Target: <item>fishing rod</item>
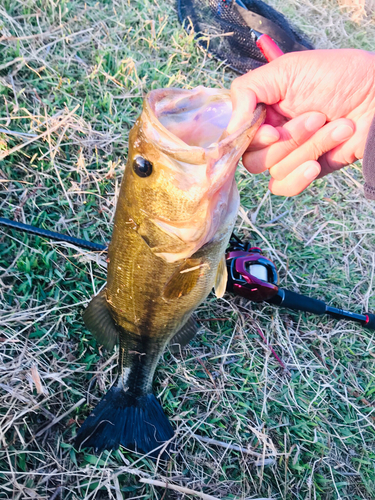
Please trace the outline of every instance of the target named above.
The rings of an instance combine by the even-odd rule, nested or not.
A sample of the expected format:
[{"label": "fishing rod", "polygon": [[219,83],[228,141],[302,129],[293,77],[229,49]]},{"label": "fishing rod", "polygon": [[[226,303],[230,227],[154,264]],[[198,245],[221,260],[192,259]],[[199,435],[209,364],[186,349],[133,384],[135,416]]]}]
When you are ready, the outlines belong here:
[{"label": "fishing rod", "polygon": [[327,305],[324,301],[283,289],[278,286],[279,279],[277,269],[274,263],[262,254],[262,250],[258,247],[252,247],[250,243],[244,243],[236,236],[232,235],[226,257],[228,276],[227,291],[245,298],[253,302],[264,302],[281,307],[314,314],[320,316],[327,315],[336,319],[342,319],[351,320],[359,323],[367,329],[375,330],[375,314],[370,313],[360,314]]},{"label": "fishing rod", "polygon": [[[248,242],[244,243],[234,233],[232,235],[226,255],[228,274],[227,291],[236,295],[241,296],[253,302],[264,302],[281,307],[314,314],[320,316],[327,315],[338,320],[342,319],[351,320],[359,323],[367,329],[375,330],[375,314],[370,313],[360,314],[327,305],[324,301],[316,299],[278,287],[279,280],[277,268],[273,262],[262,254],[262,250],[258,247],[254,247]],[[0,225],[57,241],[70,243],[89,250],[103,252],[107,251],[107,246],[84,240],[4,218],[0,218]]]},{"label": "fishing rod", "polygon": [[5,218],[0,217],[0,225],[14,229],[24,232],[44,237],[48,239],[63,242],[67,242],[86,249],[94,251],[105,251],[107,248],[107,246],[95,243],[82,239],[77,238],[67,235],[48,230],[38,227],[26,224],[21,223],[16,221]]}]

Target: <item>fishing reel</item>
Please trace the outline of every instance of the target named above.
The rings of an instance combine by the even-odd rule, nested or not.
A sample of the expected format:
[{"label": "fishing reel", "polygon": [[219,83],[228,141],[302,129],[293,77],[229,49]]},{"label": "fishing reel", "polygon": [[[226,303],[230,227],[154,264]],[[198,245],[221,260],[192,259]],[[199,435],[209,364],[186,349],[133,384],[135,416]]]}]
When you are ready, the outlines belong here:
[{"label": "fishing reel", "polygon": [[226,254],[226,259],[228,275],[227,291],[245,298],[253,302],[267,302],[273,305],[314,314],[319,316],[326,315],[336,319],[345,319],[355,321],[368,329],[375,330],[375,314],[371,313],[360,314],[327,305],[324,301],[290,291],[279,287],[279,281],[277,269],[274,263],[263,255],[260,248],[251,246],[251,244],[243,242],[233,233]]},{"label": "fishing reel", "polygon": [[274,263],[269,259],[262,255],[262,250],[258,247],[252,247],[250,243],[244,243],[233,234],[230,241],[226,256],[226,260],[228,272],[228,276],[227,291],[234,293],[254,302],[268,301],[278,293],[278,287],[279,279],[277,269]]}]

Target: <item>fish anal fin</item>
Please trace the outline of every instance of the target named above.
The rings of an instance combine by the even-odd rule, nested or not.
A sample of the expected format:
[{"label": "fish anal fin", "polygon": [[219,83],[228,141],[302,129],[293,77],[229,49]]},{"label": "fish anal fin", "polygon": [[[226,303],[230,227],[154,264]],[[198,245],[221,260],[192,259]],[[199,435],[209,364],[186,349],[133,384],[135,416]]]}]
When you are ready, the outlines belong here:
[{"label": "fish anal fin", "polygon": [[182,297],[189,294],[197,284],[198,280],[206,273],[209,268],[209,264],[201,259],[190,258],[185,261],[172,275],[165,285],[163,292],[163,297],[166,299],[174,299]]},{"label": "fish anal fin", "polygon": [[200,326],[192,315],[185,324],[172,338],[169,343],[169,347],[172,353],[178,353],[182,347],[185,347],[195,336],[199,330]]},{"label": "fish anal fin", "polygon": [[106,297],[106,291],[104,290],[93,298],[83,313],[83,319],[85,324],[89,331],[93,334],[97,341],[107,349],[111,351],[118,341],[118,331],[116,325],[109,308]]},{"label": "fish anal fin", "polygon": [[224,255],[221,260],[218,266],[214,287],[216,296],[219,298],[223,297],[225,293],[227,284],[228,277],[228,273],[226,263],[225,255]]}]

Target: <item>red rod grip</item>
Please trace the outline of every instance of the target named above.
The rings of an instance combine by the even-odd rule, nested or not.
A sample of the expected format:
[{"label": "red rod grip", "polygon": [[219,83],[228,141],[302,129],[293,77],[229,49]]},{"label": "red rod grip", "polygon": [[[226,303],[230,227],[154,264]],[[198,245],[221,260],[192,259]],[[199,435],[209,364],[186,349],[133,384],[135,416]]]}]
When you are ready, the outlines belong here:
[{"label": "red rod grip", "polygon": [[284,54],[278,46],[272,39],[272,38],[265,34],[262,34],[255,43],[261,51],[268,62],[270,62]]}]

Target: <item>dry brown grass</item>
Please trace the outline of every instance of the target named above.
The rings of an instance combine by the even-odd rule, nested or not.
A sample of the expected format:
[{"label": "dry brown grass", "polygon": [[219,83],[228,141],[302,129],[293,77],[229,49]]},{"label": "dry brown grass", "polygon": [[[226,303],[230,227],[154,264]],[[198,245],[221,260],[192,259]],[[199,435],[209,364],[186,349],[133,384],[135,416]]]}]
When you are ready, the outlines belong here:
[{"label": "dry brown grass", "polygon": [[[260,304],[250,307],[244,300],[227,296],[221,301],[211,296],[198,312],[204,331],[180,357],[166,353],[158,369],[156,390],[175,428],[177,437],[170,463],[156,463],[122,450],[97,456],[73,451],[72,440],[78,427],[93,406],[116,377],[116,355],[103,352],[83,326],[80,312],[105,282],[105,257],[72,247],[0,229],[0,499],[102,499],[195,498],[190,491],[224,500],[262,498],[333,499],[375,499],[375,460],[374,334],[353,324],[295,314]],[[128,131],[140,110],[143,93],[152,88],[168,86],[229,86],[233,73],[203,54],[177,24],[175,11],[169,2],[53,2],[49,0],[3,1],[0,7],[1,42],[0,65],[0,151],[14,151],[0,162],[0,215],[104,243],[110,238],[115,203],[126,154]],[[267,195],[267,179],[263,175],[251,177],[240,168],[237,178],[243,204],[236,231],[263,247],[280,268],[282,285],[353,310],[375,310],[373,287],[375,236],[375,206],[363,198],[361,168],[356,166],[316,182],[312,188],[293,200]],[[358,26],[335,2],[278,0],[272,3],[305,31],[319,47],[360,47],[375,50],[375,22],[369,17]],[[258,334],[259,328],[287,367],[282,369]],[[171,491],[159,484],[173,484]]]}]

